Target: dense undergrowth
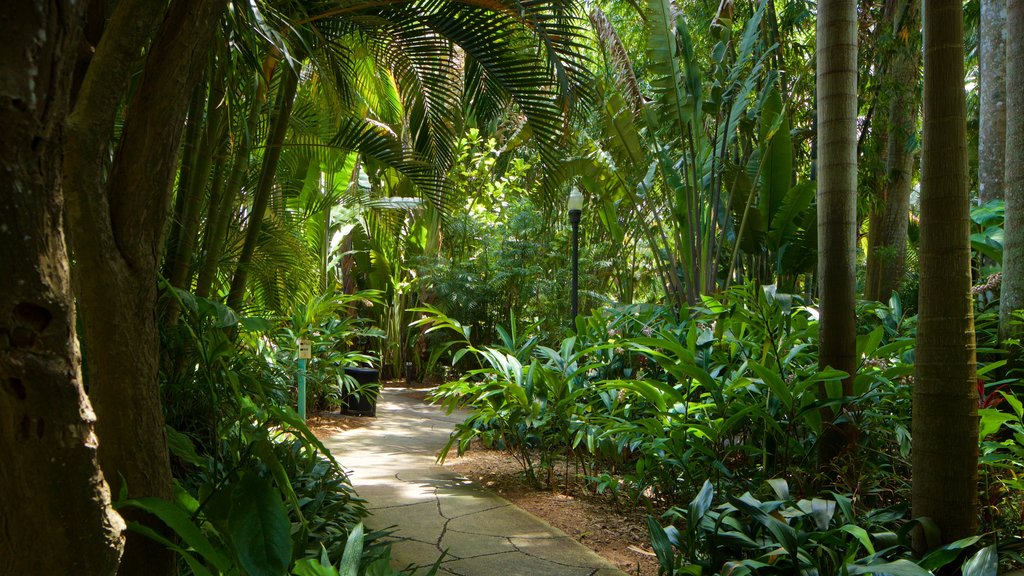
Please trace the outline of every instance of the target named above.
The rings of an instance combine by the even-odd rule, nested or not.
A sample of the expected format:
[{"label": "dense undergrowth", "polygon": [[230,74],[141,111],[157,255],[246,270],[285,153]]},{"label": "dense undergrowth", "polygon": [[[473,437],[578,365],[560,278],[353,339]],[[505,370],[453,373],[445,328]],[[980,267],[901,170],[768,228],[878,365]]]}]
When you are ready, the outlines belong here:
[{"label": "dense undergrowth", "polygon": [[[514,454],[528,482],[541,484],[555,465],[572,466],[597,490],[651,510],[650,532],[664,573],[674,574],[921,574],[960,567],[964,574],[991,574],[997,565],[1020,565],[1024,541],[1024,480],[1019,467],[1024,458],[1024,387],[1004,351],[995,347],[993,315],[983,309],[978,315],[981,526],[978,535],[937,549],[921,558],[910,549],[910,531],[919,530],[931,539],[938,537],[929,518],[910,518],[910,426],[916,317],[904,313],[898,295],[887,304],[863,303],[858,307],[857,370],[852,395],[842,396],[842,372],[817,367],[817,311],[795,295],[779,293],[774,287],[746,285],[677,315],[654,304],[603,308],[577,320],[575,334],[547,347],[529,326],[498,330],[502,343],[488,347],[470,345],[470,330],[437,310],[425,309],[419,326],[453,331],[458,335],[448,348],[454,363],[478,362],[461,379],[441,385],[434,398],[448,408],[467,407],[471,413],[453,434],[441,457],[452,449],[463,452],[474,438]],[[816,465],[816,442],[823,430],[822,409],[831,407],[848,432],[845,454],[830,465]]]},{"label": "dense undergrowth", "polygon": [[140,508],[160,518],[174,535],[161,534],[136,523],[130,527],[163,543],[178,555],[180,574],[223,574],[323,576],[393,575],[386,531],[364,533],[362,521],[368,512],[337,461],[293,409],[297,337],[310,338],[314,357],[309,362],[309,404],[315,408],[336,407],[341,396],[351,393],[373,393],[344,374],[344,367],[376,361],[357,346],[381,332],[367,327],[350,312],[353,304],[375,296],[371,294],[321,297],[295,307],[293,316],[274,321],[239,316],[224,305],[173,289],[167,292],[164,300],[178,304],[183,317],[164,332],[163,391],[168,437],[176,479],[172,501],[150,498],[118,501],[119,508]]}]

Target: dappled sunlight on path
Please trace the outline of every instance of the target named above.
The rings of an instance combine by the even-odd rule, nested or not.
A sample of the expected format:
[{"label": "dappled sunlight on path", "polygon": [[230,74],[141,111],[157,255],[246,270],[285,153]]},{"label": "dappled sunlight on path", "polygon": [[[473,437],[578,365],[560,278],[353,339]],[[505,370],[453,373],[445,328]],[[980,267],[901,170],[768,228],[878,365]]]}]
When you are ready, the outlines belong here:
[{"label": "dappled sunlight on path", "polygon": [[604,559],[555,528],[464,478],[435,464],[436,455],[446,442],[453,427],[465,414],[448,414],[422,401],[422,390],[384,389],[377,410],[377,418],[367,425],[342,432],[325,442],[346,469],[359,495],[367,501],[372,514],[365,522],[372,529],[396,528],[395,536],[400,540],[393,545],[394,567],[430,566],[446,551],[439,574],[461,576],[541,576],[610,576],[624,574]]}]

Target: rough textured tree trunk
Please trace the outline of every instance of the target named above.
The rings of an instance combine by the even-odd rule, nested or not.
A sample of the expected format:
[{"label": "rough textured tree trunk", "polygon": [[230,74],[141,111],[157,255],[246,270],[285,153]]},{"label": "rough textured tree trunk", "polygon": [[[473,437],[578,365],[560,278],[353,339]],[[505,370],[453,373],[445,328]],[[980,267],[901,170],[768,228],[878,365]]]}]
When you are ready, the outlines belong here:
[{"label": "rough textured tree trunk", "polygon": [[0,125],[0,197],[5,201],[0,216],[0,330],[0,454],[0,574],[62,574],[107,575],[116,572],[123,548],[124,523],[111,506],[110,491],[99,468],[93,411],[83,389],[68,259],[63,230],[63,204],[60,181],[64,121],[67,115],[77,48],[81,35],[84,5],[65,1],[45,3],[7,2],[0,10]]},{"label": "rough textured tree trunk", "polygon": [[910,194],[912,190],[914,154],[909,144],[916,133],[919,102],[917,86],[919,73],[918,56],[920,49],[920,5],[916,2],[907,2],[905,15],[894,14],[895,22],[894,36],[901,39],[905,30],[907,40],[897,48],[892,60],[893,91],[888,113],[888,140],[882,198],[870,213],[865,288],[865,298],[887,302],[894,291],[898,289],[905,275]]},{"label": "rough textured tree trunk", "polygon": [[239,311],[243,304],[248,273],[272,191],[278,162],[279,162],[298,85],[298,73],[287,66],[279,66],[281,77],[278,98],[275,107],[276,114],[265,148],[259,183],[255,192],[244,243],[232,281],[227,302],[229,307]]},{"label": "rough textured tree trunk", "polygon": [[[125,50],[139,52],[149,34],[136,28],[132,20],[155,11],[149,3],[124,0],[115,8],[114,21],[126,10],[124,29],[111,23],[91,63],[70,120],[64,179],[77,266],[76,276],[90,397],[96,407],[100,463],[116,494],[124,484],[130,497],[171,495],[171,477],[158,384],[159,353],[156,314],[158,271],[175,167],[188,99],[172,96],[192,93],[204,67],[205,57],[225,1],[179,0],[171,3],[146,54],[145,68],[126,110],[124,125],[107,179],[102,178],[115,112],[135,63],[124,61]],[[134,534],[128,540],[120,574],[164,574],[173,570],[173,558],[160,544]]]},{"label": "rough textured tree trunk", "polygon": [[[817,46],[817,172],[820,316],[819,364],[848,372],[851,376],[842,382],[845,394],[850,394],[856,366],[855,357],[856,334],[855,311],[856,215],[857,172],[856,154],[857,140],[857,22],[856,3],[852,0],[824,0],[818,3]],[[834,425],[834,410],[823,410],[825,428],[818,442],[819,465],[827,465],[846,449],[852,435],[849,425]]]},{"label": "rough textured tree trunk", "polygon": [[979,108],[978,161],[979,201],[983,202],[1004,197],[1004,190],[1007,114],[1008,109],[1006,100],[1008,95],[1005,77],[1006,65],[1011,62],[1007,57],[1005,45],[1008,39],[1013,39],[1006,33],[1007,0],[981,0],[979,71]]},{"label": "rough textured tree trunk", "polygon": [[[975,534],[977,522],[976,511],[978,432],[975,344],[971,284],[964,79],[963,22],[962,5],[959,0],[931,0],[924,3],[924,82],[919,311],[912,423],[912,515],[931,517],[941,530],[941,541],[949,542]],[[922,550],[935,545],[917,534],[914,547]]]},{"label": "rough textured tree trunk", "polygon": [[1001,337],[1010,336],[1014,331],[1009,321],[1011,312],[1024,308],[1024,0],[1009,0],[1007,13],[1006,78],[1007,109],[1014,112],[1007,115],[1006,145],[1005,210],[1003,257],[1003,277],[1001,291],[999,328]]}]

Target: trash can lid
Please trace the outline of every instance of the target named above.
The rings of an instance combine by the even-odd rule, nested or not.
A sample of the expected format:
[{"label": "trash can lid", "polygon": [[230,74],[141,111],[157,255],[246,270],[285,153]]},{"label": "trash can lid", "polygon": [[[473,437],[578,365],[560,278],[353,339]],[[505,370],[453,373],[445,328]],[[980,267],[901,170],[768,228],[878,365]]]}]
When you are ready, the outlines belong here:
[{"label": "trash can lid", "polygon": [[355,374],[375,374],[379,371],[377,369],[365,367],[345,367],[345,372]]}]

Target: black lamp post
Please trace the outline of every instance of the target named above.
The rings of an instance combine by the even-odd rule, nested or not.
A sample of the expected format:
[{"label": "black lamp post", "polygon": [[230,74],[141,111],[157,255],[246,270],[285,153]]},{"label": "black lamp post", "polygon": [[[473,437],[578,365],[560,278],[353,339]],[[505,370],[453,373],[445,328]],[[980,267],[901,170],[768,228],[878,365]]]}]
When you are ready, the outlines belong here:
[{"label": "black lamp post", "polygon": [[568,202],[569,214],[569,218],[572,228],[572,272],[571,295],[571,324],[575,330],[576,318],[578,314],[578,271],[579,249],[579,227],[584,198],[577,188],[573,188],[570,194]]}]

